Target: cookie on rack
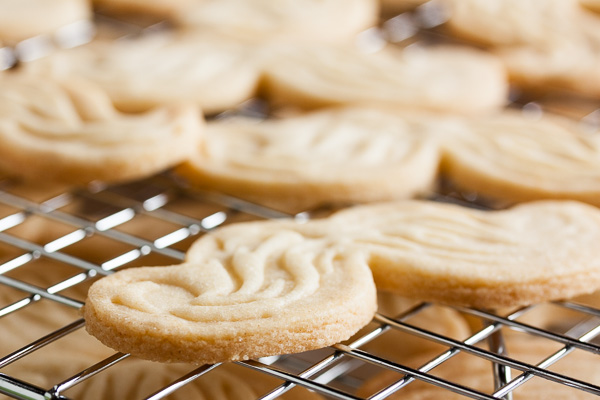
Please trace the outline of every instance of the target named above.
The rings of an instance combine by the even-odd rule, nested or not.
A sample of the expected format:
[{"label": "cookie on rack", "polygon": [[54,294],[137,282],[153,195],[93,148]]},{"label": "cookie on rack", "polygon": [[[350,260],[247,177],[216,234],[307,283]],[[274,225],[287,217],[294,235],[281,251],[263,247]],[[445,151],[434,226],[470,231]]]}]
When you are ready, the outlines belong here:
[{"label": "cookie on rack", "polygon": [[0,0],[0,41],[14,44],[38,35],[47,34],[53,34],[61,28],[72,23],[91,20],[91,8],[87,0],[21,0],[17,1],[7,0]]},{"label": "cookie on rack", "polygon": [[504,67],[496,57],[470,48],[448,46],[424,47],[414,46],[402,49],[389,46],[380,51],[366,54],[355,47],[341,46],[306,45],[302,46],[268,46],[264,49],[266,62],[262,90],[266,98],[276,104],[293,105],[308,108],[337,105],[364,105],[384,107],[392,109],[417,109],[441,112],[468,114],[486,113],[500,108],[506,103],[508,86]]},{"label": "cookie on rack", "polygon": [[143,111],[155,106],[177,102],[195,104],[207,114],[219,112],[236,106],[254,95],[259,80],[259,69],[253,48],[236,41],[213,35],[185,34],[174,32],[157,32],[120,40],[98,40],[76,48],[53,53],[49,56],[26,65],[28,71],[59,78],[82,77],[95,82],[106,91],[118,109],[133,112]]},{"label": "cookie on rack", "polygon": [[297,212],[319,206],[408,198],[429,190],[435,181],[439,160],[439,153],[433,138],[437,125],[427,113],[400,115],[372,108],[348,107],[322,110],[290,117],[261,120],[254,118],[234,118],[209,122],[202,142],[195,156],[176,170],[192,183],[204,189],[216,190],[288,212]]},{"label": "cookie on rack", "polygon": [[594,249],[600,236],[600,212],[597,208],[583,203],[566,201],[541,201],[522,204],[509,209],[497,211],[485,211],[445,203],[413,200],[386,204],[363,205],[340,211],[329,218],[328,223],[338,228],[337,235],[353,245],[355,249],[366,252],[378,289],[396,292],[403,296],[445,303],[487,308],[501,308],[571,297],[592,292],[598,289],[600,282],[600,263],[594,255]]},{"label": "cookie on rack", "polygon": [[312,226],[286,220],[235,224],[203,236],[190,247],[185,264],[166,267],[144,267],[123,270],[95,282],[90,288],[83,313],[88,331],[109,347],[146,359],[165,362],[212,363],[299,352],[325,347],[347,339],[371,320],[376,308],[375,288],[370,270],[362,253],[338,246],[330,247],[331,241]]},{"label": "cookie on rack", "polygon": [[358,33],[377,24],[379,5],[377,0],[280,0],[276,2],[268,0],[203,0],[192,7],[182,8],[174,18],[174,22],[184,28],[203,31],[220,32],[247,40],[251,39],[260,42],[270,41],[295,42],[318,42],[323,43],[352,42]]},{"label": "cookie on rack", "polygon": [[[476,355],[460,354],[432,369],[430,374],[456,385],[461,385],[469,389],[489,394],[495,393],[492,363]],[[521,398],[541,400],[550,398],[555,399],[574,400],[593,399],[594,395],[577,388],[576,384],[562,384],[533,374],[512,392],[514,398]],[[508,358],[533,365],[540,363],[563,347],[558,343],[542,338],[525,337],[508,331],[505,337]],[[567,382],[571,379],[592,383],[597,382],[600,378],[600,374],[595,366],[597,362],[597,355],[575,350],[547,369],[565,376]],[[385,398],[406,400],[463,399],[467,398],[448,389],[423,382],[418,379]],[[395,372],[385,371],[367,381],[358,391],[358,395],[365,398],[403,379],[404,374]],[[400,361],[404,365],[421,365],[438,354],[430,353],[429,357],[417,356]],[[513,369],[513,380],[521,375],[521,371]]]},{"label": "cookie on rack", "polygon": [[166,105],[143,113],[131,114],[123,113],[117,110],[104,91],[89,81],[73,78],[68,81],[60,81],[38,76],[19,73],[6,73],[0,79],[0,169],[11,175],[34,181],[54,181],[68,183],[87,183],[93,180],[120,182],[148,176],[179,163],[189,157],[201,139],[203,120],[198,110],[194,106],[180,105]]},{"label": "cookie on rack", "polygon": [[497,115],[480,118],[465,119],[454,127],[454,131],[445,135],[442,141],[443,151],[442,174],[461,190],[476,193],[487,199],[498,199],[511,203],[540,199],[566,199],[577,200],[600,206],[600,138],[597,133],[588,132],[577,122],[567,118],[546,114],[537,118],[518,111],[506,111]]}]

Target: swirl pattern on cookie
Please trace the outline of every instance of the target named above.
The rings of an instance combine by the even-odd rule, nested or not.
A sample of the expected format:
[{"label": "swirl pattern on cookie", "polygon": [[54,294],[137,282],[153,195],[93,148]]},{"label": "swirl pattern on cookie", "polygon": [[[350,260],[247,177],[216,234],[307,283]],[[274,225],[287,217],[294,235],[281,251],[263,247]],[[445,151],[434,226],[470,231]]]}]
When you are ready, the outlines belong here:
[{"label": "swirl pattern on cookie", "polygon": [[152,174],[183,161],[191,154],[190,146],[197,146],[200,139],[203,121],[197,110],[190,106],[170,105],[139,114],[127,114],[119,112],[101,89],[90,82],[82,80],[58,81],[40,76],[6,73],[0,80],[0,135],[2,142],[0,149],[0,167],[9,173],[29,179],[61,181],[68,183],[86,183],[94,179],[115,182],[138,178]]},{"label": "swirl pattern on cookie", "polygon": [[177,24],[198,30],[216,31],[242,38],[263,42],[268,41],[299,42],[350,42],[360,32],[377,24],[378,12],[378,2],[374,0],[281,0],[274,2],[267,0],[206,0],[194,6],[182,9],[174,19]]},{"label": "swirl pattern on cookie", "polygon": [[140,268],[121,271],[97,282],[90,288],[84,311],[88,331],[110,347],[152,360],[172,362],[210,363],[303,351],[327,346],[346,339],[369,322],[376,308],[375,291],[370,271],[361,253],[337,247],[317,226],[307,225],[308,231],[289,221],[281,222],[234,225],[203,237],[190,248],[186,263],[180,266]]},{"label": "swirl pattern on cookie", "polygon": [[265,67],[264,92],[274,103],[291,104],[309,108],[331,105],[359,104],[397,109],[411,108],[467,114],[476,114],[497,109],[506,103],[507,96],[507,82],[504,68],[494,56],[471,49],[455,47],[409,48],[402,50],[390,47],[372,54],[364,54],[355,48],[338,46],[313,46],[271,46],[264,49],[266,62]]},{"label": "swirl pattern on cookie", "polygon": [[105,90],[119,109],[136,112],[160,105],[176,102],[187,102],[195,104],[208,114],[234,107],[254,94],[259,79],[259,70],[251,48],[220,36],[163,32],[117,41],[95,41],[83,46],[54,53],[49,56],[27,65],[27,69],[38,73],[61,78],[72,77],[82,77],[95,82]]},{"label": "swirl pattern on cookie", "polygon": [[463,125],[452,134],[445,136],[448,140],[444,142],[442,172],[459,187],[468,190],[475,191],[485,197],[501,199],[512,202],[540,199],[572,199],[600,205],[600,137],[595,133],[585,133],[576,122],[565,118],[544,116],[540,119],[532,119],[517,112],[505,112],[494,117],[464,121]]},{"label": "swirl pattern on cookie", "polygon": [[214,189],[287,211],[295,212],[323,204],[363,202],[411,197],[430,188],[435,178],[439,161],[437,146],[433,143],[432,134],[438,125],[421,115],[401,116],[374,109],[352,107],[326,110],[287,118],[265,120],[261,122],[248,118],[209,122],[204,139],[195,157],[177,170],[192,182],[204,188]]}]

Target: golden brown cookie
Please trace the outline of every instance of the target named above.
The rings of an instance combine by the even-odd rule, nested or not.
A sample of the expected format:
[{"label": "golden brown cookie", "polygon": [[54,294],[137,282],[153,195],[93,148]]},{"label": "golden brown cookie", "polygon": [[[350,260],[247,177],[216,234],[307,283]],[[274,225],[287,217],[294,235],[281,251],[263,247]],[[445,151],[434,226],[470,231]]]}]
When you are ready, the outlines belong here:
[{"label": "golden brown cookie", "polygon": [[443,136],[443,159],[441,172],[459,188],[477,193],[484,197],[514,202],[542,199],[573,199],[600,206],[600,138],[598,134],[584,131],[581,125],[570,119],[547,115],[535,118],[516,111],[508,111],[498,115],[464,120],[453,127],[453,131]]},{"label": "golden brown cookie", "polygon": [[436,124],[429,115],[418,114],[401,116],[376,109],[349,107],[324,110],[286,118],[260,120],[249,118],[237,118],[209,123],[202,142],[195,156],[177,170],[194,184],[206,189],[216,190],[289,212],[299,212],[315,206],[359,202],[367,202],[412,197],[431,188],[435,179],[439,161],[438,148],[431,135],[436,132]]},{"label": "golden brown cookie", "polygon": [[340,253],[329,246],[328,240],[307,237],[293,220],[233,225],[202,237],[188,250],[186,263],[177,266],[137,268],[121,271],[98,281],[90,288],[84,309],[87,330],[108,346],[144,358],[166,362],[212,363],[303,351],[327,346],[346,339],[371,320],[376,307],[375,290],[370,271],[361,252],[345,249]]},{"label": "golden brown cookie", "polygon": [[396,110],[414,109],[467,114],[485,113],[499,108],[507,102],[507,80],[504,68],[496,57],[474,49],[459,47],[413,47],[402,49],[389,46],[378,52],[366,54],[353,47],[307,45],[303,46],[269,46],[264,49],[265,67],[263,90],[266,97],[276,104],[293,105],[308,108],[336,105],[363,105],[384,107]]},{"label": "golden brown cookie", "polygon": [[68,183],[86,183],[93,180],[116,182],[134,179],[153,174],[181,162],[192,154],[192,149],[200,142],[203,118],[195,107],[177,104],[160,107],[140,114],[128,114],[117,111],[104,91],[90,82],[78,79],[67,81],[58,81],[44,77],[10,73],[0,77],[0,168],[10,174],[28,179],[41,181],[50,180]]}]

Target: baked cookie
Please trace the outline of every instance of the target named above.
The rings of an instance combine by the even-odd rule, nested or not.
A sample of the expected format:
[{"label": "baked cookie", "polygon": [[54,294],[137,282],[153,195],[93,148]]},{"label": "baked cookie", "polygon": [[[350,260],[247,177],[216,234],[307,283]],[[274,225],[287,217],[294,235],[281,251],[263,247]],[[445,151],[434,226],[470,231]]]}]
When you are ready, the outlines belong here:
[{"label": "baked cookie", "polygon": [[483,211],[450,204],[414,200],[385,204],[359,206],[338,212],[326,221],[337,228],[338,237],[352,244],[352,248],[366,253],[378,289],[392,291],[406,297],[484,308],[508,307],[570,297],[595,291],[600,283],[600,263],[594,255],[600,233],[600,213],[597,208],[577,202],[542,201],[523,204],[504,211]]},{"label": "baked cookie", "polygon": [[390,46],[376,53],[366,54],[353,47],[308,45],[304,46],[268,46],[265,50],[265,73],[263,83],[263,94],[275,104],[293,105],[308,108],[336,105],[364,105],[385,107],[393,109],[415,109],[466,114],[484,113],[500,108],[507,100],[507,82],[504,68],[495,57],[476,50],[459,47],[413,47],[401,49]]},{"label": "baked cookie", "polygon": [[328,346],[348,338],[371,320],[376,308],[375,289],[370,271],[362,253],[349,249],[331,247],[331,239],[318,236],[310,237],[312,225],[306,225],[307,231],[293,221],[269,221],[256,223],[235,224],[203,236],[188,250],[186,263],[177,266],[136,268],[121,271],[95,282],[90,288],[84,309],[87,330],[105,344],[120,351],[151,360],[166,362],[212,363],[303,351]]},{"label": "baked cookie", "polygon": [[203,0],[191,7],[181,9],[174,19],[177,25],[203,31],[219,32],[245,39],[252,39],[259,42],[269,41],[296,42],[351,42],[359,32],[376,25],[378,21],[378,0],[280,0],[275,2],[268,0]]},{"label": "baked cookie", "polygon": [[437,126],[428,115],[418,114],[402,116],[376,109],[350,107],[324,110],[287,118],[260,120],[249,118],[238,118],[209,122],[201,145],[195,156],[176,170],[191,182],[205,189],[211,189],[237,196],[284,211],[297,212],[321,205],[344,204],[412,197],[431,188],[436,176],[439,160],[438,148],[431,137]]},{"label": "baked cookie", "polygon": [[118,41],[96,41],[76,48],[54,53],[47,57],[27,64],[27,69],[37,73],[65,79],[71,77],[83,77],[96,83],[106,91],[119,110],[136,112],[160,105],[176,102],[185,102],[195,104],[208,114],[234,107],[254,95],[259,75],[258,68],[251,48],[240,43],[217,36],[160,32]]},{"label": "baked cookie", "polygon": [[0,0],[0,41],[4,41],[7,43],[16,43],[29,38],[42,34],[54,33],[63,26],[82,20],[91,20],[91,8],[88,2],[84,0],[21,0],[17,1],[7,0]]},{"label": "baked cookie", "polygon": [[[490,394],[494,392],[494,387],[491,362],[479,357],[460,354],[459,355],[435,368],[430,372],[435,376],[467,387],[471,389]],[[518,387],[512,392],[515,399],[534,399],[538,400],[549,399],[573,400],[593,399],[597,396],[563,384],[555,383],[547,379],[535,377]],[[532,364],[537,364],[561,348],[559,344],[548,340],[523,337],[510,333],[506,338],[506,346],[508,350],[508,357]],[[549,369],[555,372],[577,379],[589,382],[597,382],[600,378],[600,374],[597,368],[597,355],[575,351],[553,365]],[[442,399],[457,400],[466,398],[447,389],[440,388],[417,380],[404,387],[394,394],[386,398],[392,399],[415,400],[427,400]],[[358,395],[365,398],[403,378],[403,374],[386,371],[366,382],[358,391]],[[520,371],[513,370],[513,377],[519,375]],[[407,364],[414,364],[412,359],[406,359]],[[429,359],[433,358],[437,354],[431,353]]]},{"label": "baked cookie", "polygon": [[138,114],[125,114],[116,110],[104,92],[90,82],[77,79],[62,82],[47,78],[30,75],[7,73],[0,78],[0,169],[15,176],[42,181],[50,180],[69,183],[86,183],[93,180],[116,182],[134,179],[153,174],[181,162],[192,154],[200,139],[203,122],[198,110],[191,106],[181,105],[169,105]]},{"label": "baked cookie", "polygon": [[443,151],[442,173],[459,188],[477,193],[484,197],[512,202],[517,202],[538,199],[570,199],[600,205],[600,138],[597,134],[583,131],[581,125],[570,119],[547,115],[537,118],[533,118],[516,111],[507,111],[500,114],[477,119],[473,118],[455,126],[454,133],[447,132],[442,141]]}]

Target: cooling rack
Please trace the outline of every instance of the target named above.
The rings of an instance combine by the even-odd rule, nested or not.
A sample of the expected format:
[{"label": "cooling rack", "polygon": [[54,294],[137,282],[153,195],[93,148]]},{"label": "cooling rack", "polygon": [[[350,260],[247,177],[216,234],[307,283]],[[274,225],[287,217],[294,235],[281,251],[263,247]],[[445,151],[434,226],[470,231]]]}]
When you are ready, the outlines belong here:
[{"label": "cooling rack", "polygon": [[[78,399],[69,393],[123,365],[128,355],[108,351],[94,356],[82,339],[90,341],[76,312],[83,304],[87,288],[92,281],[121,268],[143,265],[166,265],[180,263],[190,243],[207,231],[232,222],[280,217],[311,218],[311,212],[291,216],[226,196],[190,189],[167,172],[142,181],[120,186],[91,185],[87,188],[72,189],[28,187],[5,179],[0,182],[0,327],[4,343],[0,357],[0,392],[15,399]],[[574,392],[600,396],[600,386],[581,377],[551,371],[550,367],[573,352],[585,352],[596,358],[600,348],[594,341],[600,333],[600,311],[593,306],[594,296],[577,301],[542,304],[504,312],[449,307],[427,303],[405,303],[400,312],[376,314],[371,324],[348,341],[323,350],[240,362],[240,366],[277,378],[277,382],[258,399],[274,399],[296,386],[307,388],[330,399],[367,399],[402,398],[402,390],[417,380],[475,399],[511,398],[530,379],[542,379],[572,388]],[[436,368],[461,356],[475,357],[489,361],[489,379],[494,384],[491,393],[470,388],[468,379],[458,383],[436,375]],[[160,399],[210,377],[210,373],[223,365],[194,367],[146,393],[144,399]],[[556,349],[540,360],[524,360],[513,356],[504,344],[506,336],[516,334],[556,344]],[[434,307],[449,311],[468,322],[470,333],[464,337],[451,337],[434,325],[420,326],[418,319]],[[69,372],[44,386],[30,382],[28,368],[17,368],[21,365],[37,365],[40,374],[56,375],[51,365],[72,365]],[[361,386],[384,371],[392,371],[393,380],[367,394]],[[406,346],[414,353],[420,348],[427,349],[427,358],[421,357],[418,365],[407,363]],[[436,201],[463,201],[454,195],[434,195]],[[45,320],[43,328],[31,332],[27,322]],[[53,306],[51,313],[46,306],[37,312],[35,306],[43,304]],[[54,356],[60,363],[49,361]],[[61,350],[48,351],[54,346]]]}]

